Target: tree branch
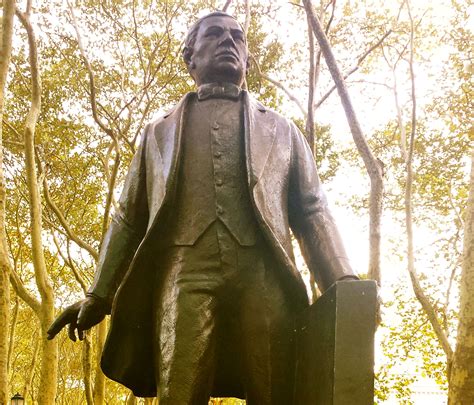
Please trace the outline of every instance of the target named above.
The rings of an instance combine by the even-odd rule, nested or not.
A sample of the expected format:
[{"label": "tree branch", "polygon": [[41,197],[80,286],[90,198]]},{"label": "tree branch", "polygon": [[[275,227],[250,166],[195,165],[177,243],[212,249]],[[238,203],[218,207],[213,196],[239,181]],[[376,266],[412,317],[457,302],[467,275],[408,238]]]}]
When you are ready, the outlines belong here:
[{"label": "tree branch", "polygon": [[305,119],[306,119],[307,115],[306,111],[298,99],[291,93],[289,89],[288,89],[280,82],[275,79],[272,78],[262,72],[259,64],[255,57],[252,55],[249,57],[251,57],[255,64],[258,72],[261,77],[275,85],[277,87],[284,91],[291,101],[292,101],[297,105]]},{"label": "tree branch", "polygon": [[[61,257],[67,266],[72,270],[74,277],[81,287],[84,293],[85,294],[86,294],[88,286],[82,277],[79,273],[76,267],[70,258],[70,254],[67,258],[62,252],[60,244],[56,236],[52,233],[54,243],[57,249],[58,253]],[[68,252],[69,254],[69,249],[68,248]]]},{"label": "tree branch", "polygon": [[[37,335],[37,333],[35,333],[32,338],[32,339],[35,343],[34,344],[34,349],[32,359],[31,357],[31,362],[29,366],[29,370],[27,378],[25,379],[25,383],[23,389],[23,394],[26,399],[31,387],[32,383],[35,372],[36,365],[38,357],[40,345],[40,340]],[[30,394],[32,397],[34,396]]]},{"label": "tree branch", "polygon": [[10,274],[10,281],[17,295],[37,314],[39,314],[41,306],[40,302],[25,288],[20,278],[14,269]]},{"label": "tree branch", "polygon": [[105,210],[103,218],[102,229],[102,238],[104,237],[109,223],[109,215],[111,207],[113,200],[113,193],[117,177],[119,167],[120,163],[120,154],[116,149],[116,154],[113,167],[109,177],[108,190],[105,207]]},{"label": "tree branch", "polygon": [[223,13],[224,12],[227,12],[228,8],[230,5],[232,1],[233,0],[227,0],[222,8]]},{"label": "tree branch", "polygon": [[[391,29],[387,31],[377,43],[372,46],[358,58],[357,63],[351,70],[344,75],[343,79],[345,80],[358,70],[361,66],[364,60],[376,49],[380,46],[383,42],[393,31]],[[315,110],[319,108],[337,88],[335,84],[331,89],[327,91],[315,105],[314,108]]]},{"label": "tree branch", "polygon": [[13,346],[15,338],[15,334],[18,317],[19,307],[19,303],[18,294],[15,298],[15,303],[13,311],[13,315],[11,320],[11,324],[9,337],[8,342],[8,349],[6,363],[7,361],[7,369],[10,369],[12,353],[13,353]]},{"label": "tree branch", "polygon": [[52,199],[49,192],[49,188],[45,175],[43,178],[43,193],[46,202],[58,219],[61,225],[64,229],[68,237],[73,241],[80,247],[84,249],[97,261],[98,259],[98,253],[96,249],[80,238],[77,235],[71,228],[68,222],[60,210]]},{"label": "tree branch", "polygon": [[393,90],[397,114],[397,118],[398,126],[400,131],[400,135],[399,144],[402,157],[405,164],[408,162],[408,158],[406,146],[407,141],[406,134],[405,123],[404,125],[402,111],[399,101],[396,73],[395,69],[392,69],[393,79]]},{"label": "tree branch", "polygon": [[[0,332],[0,403],[8,403],[10,398],[8,369],[9,369],[9,354],[8,350],[10,319],[10,298],[9,275],[13,268],[9,253],[7,241],[6,222],[6,185],[4,173],[3,136],[3,126],[0,125],[0,325],[2,325]],[[4,0],[2,3],[0,49],[1,49],[0,66],[0,116],[3,120],[6,83],[11,57],[14,17],[15,0]]]},{"label": "tree branch", "polygon": [[407,235],[407,244],[408,270],[415,295],[422,306],[447,357],[448,363],[448,374],[453,355],[453,351],[449,342],[447,336],[440,323],[433,305],[425,294],[421,286],[415,269],[414,252],[413,221],[412,193],[413,181],[413,162],[417,120],[416,88],[415,84],[414,61],[414,24],[410,7],[410,2],[407,0],[405,2],[410,20],[410,42],[409,67],[411,86],[411,98],[412,102],[411,123],[410,142],[406,166],[405,210]]},{"label": "tree branch", "polygon": [[308,99],[306,127],[306,136],[312,152],[314,156],[315,150],[315,137],[314,114],[314,97],[316,82],[316,71],[314,49],[314,37],[308,17],[307,18],[308,46],[309,50],[309,63],[308,86]]},{"label": "tree branch", "polygon": [[244,30],[245,38],[247,38],[249,28],[250,24],[250,15],[251,17],[250,10],[251,12],[250,4],[250,0],[245,0],[245,13]]},{"label": "tree branch", "polygon": [[31,229],[32,251],[33,262],[37,286],[43,302],[52,304],[53,300],[53,292],[47,272],[42,241],[42,224],[41,201],[39,190],[37,172],[35,162],[35,130],[41,107],[41,86],[36,39],[29,17],[29,13],[23,13],[16,9],[16,14],[27,32],[29,49],[29,57],[32,87],[31,92],[31,105],[25,121],[24,139],[25,141],[25,158],[28,188],[29,192],[29,201],[31,220]]},{"label": "tree branch", "polygon": [[116,137],[114,132],[111,128],[107,127],[98,114],[96,96],[95,77],[90,63],[84,48],[82,41],[82,37],[79,30],[73,7],[69,0],[67,2],[70,11],[72,22],[73,27],[76,33],[76,38],[79,49],[89,75],[90,99],[93,117],[95,121],[103,131],[116,140]]},{"label": "tree branch", "polygon": [[383,186],[383,171],[380,163],[373,155],[362,132],[360,125],[358,121],[343,78],[331,49],[327,38],[320,22],[314,12],[312,4],[310,0],[302,0],[312,28],[337,88],[349,125],[354,141],[363,160],[371,181],[370,204],[369,212],[370,214],[370,250],[369,269],[368,273],[370,278],[374,279],[380,284],[381,280],[380,273],[380,225],[382,210]]}]

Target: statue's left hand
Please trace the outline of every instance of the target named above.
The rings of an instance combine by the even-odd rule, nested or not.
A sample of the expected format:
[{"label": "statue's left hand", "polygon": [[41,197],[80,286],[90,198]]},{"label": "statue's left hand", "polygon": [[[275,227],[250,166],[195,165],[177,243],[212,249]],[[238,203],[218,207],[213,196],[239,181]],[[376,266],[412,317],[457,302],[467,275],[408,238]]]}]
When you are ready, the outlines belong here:
[{"label": "statue's left hand", "polygon": [[47,339],[50,340],[54,338],[66,325],[69,325],[68,332],[71,340],[76,341],[76,336],[75,331],[77,328],[77,334],[80,340],[83,340],[84,336],[84,331],[92,327],[102,321],[107,313],[107,311],[104,307],[103,303],[92,296],[89,296],[84,299],[66,308],[55,320],[47,332]]}]

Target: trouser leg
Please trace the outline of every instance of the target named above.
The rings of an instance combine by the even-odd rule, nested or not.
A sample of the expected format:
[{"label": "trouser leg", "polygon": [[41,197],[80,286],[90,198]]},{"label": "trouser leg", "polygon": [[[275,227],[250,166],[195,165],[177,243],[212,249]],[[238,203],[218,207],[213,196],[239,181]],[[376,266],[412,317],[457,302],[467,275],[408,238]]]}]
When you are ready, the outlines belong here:
[{"label": "trouser leg", "polygon": [[157,324],[158,344],[156,352],[159,371],[159,390],[160,405],[203,405],[208,403],[212,387],[215,363],[216,339],[216,292],[220,278],[214,276],[219,266],[218,250],[212,244],[212,239],[204,235],[205,239],[199,243],[199,249],[192,247],[173,247],[168,257],[170,268],[163,285],[163,293],[158,304],[158,320]]},{"label": "trouser leg", "polygon": [[243,359],[243,371],[248,405],[291,405],[293,400],[294,372],[295,364],[294,319],[293,308],[278,276],[277,264],[263,246],[249,254],[248,250],[240,249],[239,260],[239,271],[241,275],[246,275],[247,279],[240,298],[240,325]]},{"label": "trouser leg", "polygon": [[195,247],[173,247],[165,265],[170,269],[162,285],[163,294],[158,300],[155,355],[159,371],[159,389],[160,405],[206,405],[212,390],[216,363],[216,346],[225,344],[217,330],[225,324],[235,339],[241,359],[235,366],[240,368],[248,405],[292,405],[295,360],[293,334],[293,308],[278,276],[278,266],[263,243],[248,248],[240,246],[220,223],[205,233]]}]

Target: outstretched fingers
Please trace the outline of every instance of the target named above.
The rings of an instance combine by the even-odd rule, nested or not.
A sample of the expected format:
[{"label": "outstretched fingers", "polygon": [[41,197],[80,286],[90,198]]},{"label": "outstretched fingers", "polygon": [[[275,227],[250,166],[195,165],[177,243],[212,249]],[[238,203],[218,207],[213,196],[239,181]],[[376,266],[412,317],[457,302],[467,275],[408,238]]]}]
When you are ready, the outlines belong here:
[{"label": "outstretched fingers", "polygon": [[75,330],[77,327],[77,325],[75,321],[69,324],[68,330],[68,334],[70,339],[75,342],[76,340]]},{"label": "outstretched fingers", "polygon": [[75,332],[76,328],[77,330],[77,336],[81,342],[84,338],[84,331],[78,327],[77,323],[74,321],[69,324],[68,331],[68,335],[71,340],[75,342],[77,340]]},{"label": "outstretched fingers", "polygon": [[[101,321],[106,316],[106,311],[101,303],[92,297],[87,297],[87,298],[68,307],[57,317],[47,332],[47,338],[50,340],[54,338],[62,329],[68,325],[68,336],[73,341],[84,339],[84,332]],[[76,335],[76,329],[77,331],[77,338]]]},{"label": "outstretched fingers", "polygon": [[47,339],[50,340],[54,338],[65,326],[69,324],[69,337],[75,342],[76,338],[73,330],[77,327],[77,317],[79,308],[75,303],[62,312],[56,319],[51,326],[47,332]]}]

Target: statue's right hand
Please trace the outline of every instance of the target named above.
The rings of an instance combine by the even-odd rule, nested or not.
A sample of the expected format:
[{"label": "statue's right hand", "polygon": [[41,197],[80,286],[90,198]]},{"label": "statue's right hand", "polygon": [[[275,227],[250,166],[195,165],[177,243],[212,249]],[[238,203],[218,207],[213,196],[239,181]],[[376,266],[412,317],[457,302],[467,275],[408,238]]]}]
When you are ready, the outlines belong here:
[{"label": "statue's right hand", "polygon": [[47,332],[47,339],[50,340],[54,338],[66,325],[69,325],[68,330],[69,338],[74,341],[76,341],[76,336],[75,331],[77,328],[77,334],[80,340],[83,340],[84,336],[84,331],[92,327],[102,321],[107,313],[102,303],[92,296],[89,296],[84,299],[66,308],[55,320]]}]

